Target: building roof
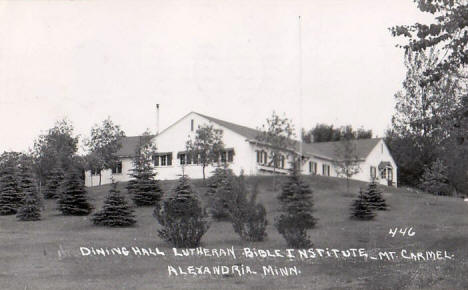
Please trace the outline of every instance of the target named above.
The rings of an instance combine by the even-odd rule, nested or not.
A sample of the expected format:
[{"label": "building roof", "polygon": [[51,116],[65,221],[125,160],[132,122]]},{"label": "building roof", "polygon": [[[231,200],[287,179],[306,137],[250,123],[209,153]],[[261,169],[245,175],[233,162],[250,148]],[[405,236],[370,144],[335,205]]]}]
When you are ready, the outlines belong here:
[{"label": "building roof", "polygon": [[[143,136],[130,136],[126,137],[123,137],[121,141],[121,145],[120,149],[116,152],[116,155],[120,157],[134,157],[136,153],[136,149],[137,149],[140,143],[145,141],[145,139]],[[152,138],[151,139],[156,135],[149,135],[149,138]]]},{"label": "building roof", "polygon": [[[336,159],[336,145],[340,142],[328,142],[312,143],[310,144],[302,142],[302,150],[305,155],[311,155],[320,158],[333,160]],[[222,120],[198,113],[192,112],[236,133],[244,137],[249,141],[254,141],[261,132],[260,130],[254,129]],[[141,141],[141,136],[132,136],[122,138],[122,146],[115,155],[122,157],[134,157],[136,149],[142,140]],[[354,140],[357,150],[357,155],[359,159],[365,159],[381,139],[382,138],[374,138],[372,139],[362,139]],[[300,150],[301,142],[293,139],[294,147],[290,149],[299,152]],[[152,135],[150,137],[152,138],[156,135]]]},{"label": "building roof", "polygon": [[[352,140],[356,146],[356,154],[358,159],[365,159],[369,155],[373,148],[377,145],[381,138],[373,138],[371,139],[360,139]],[[334,142],[319,142],[310,144],[322,154],[329,157],[333,159],[337,159],[337,153],[336,146],[341,142],[336,141]]]},{"label": "building roof", "polygon": [[[331,159],[336,159],[336,145],[340,143],[336,141],[334,142],[306,143],[302,143],[302,149],[304,154],[313,155],[320,158]],[[199,113],[195,113],[209,120],[235,132],[245,137],[250,140],[255,140],[261,131],[254,129],[229,122],[208,116]],[[381,139],[382,138],[373,138],[371,139],[359,139],[355,140],[357,151],[357,155],[359,159],[365,159]],[[294,140],[294,150],[298,152],[300,151],[300,141]]]}]

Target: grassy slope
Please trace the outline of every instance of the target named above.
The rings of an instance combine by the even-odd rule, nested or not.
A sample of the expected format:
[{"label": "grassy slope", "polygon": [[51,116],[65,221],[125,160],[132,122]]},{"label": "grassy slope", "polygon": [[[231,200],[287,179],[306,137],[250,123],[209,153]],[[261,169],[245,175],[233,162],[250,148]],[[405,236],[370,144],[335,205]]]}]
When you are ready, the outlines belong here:
[{"label": "grassy slope", "polygon": [[[46,201],[42,220],[37,222],[18,222],[14,216],[0,216],[0,284],[2,289],[180,289],[188,288],[205,289],[233,288],[270,289],[416,289],[468,289],[468,206],[460,199],[456,199],[411,193],[400,189],[386,189],[384,195],[392,209],[387,212],[380,212],[375,221],[365,222],[349,220],[349,207],[354,195],[345,194],[345,180],[320,177],[307,177],[314,191],[315,215],[319,220],[317,228],[309,232],[316,248],[361,248],[396,250],[406,248],[412,250],[440,249],[452,252],[456,260],[438,262],[376,261],[327,259],[300,261],[291,261],[275,259],[258,260],[201,258],[197,257],[177,259],[171,255],[164,257],[80,257],[79,246],[100,247],[120,247],[125,246],[158,247],[169,253],[170,249],[156,234],[158,226],[152,215],[152,208],[137,208],[138,225],[132,228],[116,229],[93,226],[88,217],[65,217],[57,214],[54,201]],[[210,248],[221,248],[233,246],[237,249],[248,247],[267,249],[285,248],[285,242],[272,225],[279,208],[275,198],[277,193],[271,191],[271,177],[258,177],[247,180],[261,184],[259,198],[267,208],[269,221],[268,238],[265,242],[257,243],[241,242],[227,222],[214,222],[203,239],[203,246]],[[293,277],[270,277],[254,276],[232,277],[168,277],[167,265],[209,265],[214,263],[228,265],[243,263],[247,265],[263,264],[284,265],[297,265],[302,271],[301,275]],[[414,237],[391,237],[387,234],[390,228],[412,226],[416,233]],[[90,189],[89,195],[98,209],[101,205],[108,186]],[[350,191],[355,192],[365,184],[352,181]],[[57,254],[60,248],[67,253],[66,257]],[[167,190],[173,184],[166,181],[163,185]],[[195,181],[201,192],[200,181]]]}]

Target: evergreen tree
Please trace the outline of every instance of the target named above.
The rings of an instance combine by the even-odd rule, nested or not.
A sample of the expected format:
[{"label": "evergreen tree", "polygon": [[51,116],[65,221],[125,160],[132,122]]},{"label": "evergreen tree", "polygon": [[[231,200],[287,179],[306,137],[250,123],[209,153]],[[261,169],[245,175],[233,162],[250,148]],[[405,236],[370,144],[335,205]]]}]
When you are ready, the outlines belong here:
[{"label": "evergreen tree", "polygon": [[266,217],[266,208],[261,204],[256,202],[256,197],[258,193],[256,184],[251,191],[247,189],[243,175],[242,175],[233,181],[231,185],[233,189],[231,192],[230,198],[228,203],[233,227],[235,232],[244,240],[251,241],[263,241],[266,236],[267,236],[266,229],[268,223]]},{"label": "evergreen tree", "polygon": [[48,176],[46,185],[45,186],[44,194],[44,198],[49,199],[59,198],[58,197],[60,193],[60,188],[62,183],[64,179],[64,174],[62,168],[58,166],[54,168]]},{"label": "evergreen tree", "polygon": [[41,203],[35,180],[33,176],[31,167],[26,165],[21,168],[19,176],[20,180],[20,189],[22,194],[24,198],[23,203],[19,209],[17,213],[17,218],[22,221],[32,221],[39,220],[41,216],[41,208],[40,210]]},{"label": "evergreen tree", "polygon": [[60,195],[58,201],[58,207],[59,211],[61,211],[63,215],[88,215],[92,210],[92,205],[88,201],[86,195],[86,190],[82,181],[80,172],[76,170],[71,169],[66,175],[63,184],[63,191]]},{"label": "evergreen tree", "polygon": [[372,181],[368,186],[367,190],[362,194],[364,199],[368,203],[371,208],[371,209],[382,210],[386,210],[387,208],[386,202],[384,198],[382,196],[382,192],[378,187],[376,182]]},{"label": "evergreen tree", "polygon": [[209,227],[206,210],[202,207],[200,199],[191,186],[189,180],[186,176],[182,176],[179,180],[172,194],[161,201],[154,211],[154,215],[163,228],[157,232],[160,237],[176,247],[192,248],[200,245],[200,241],[202,237],[207,231]]},{"label": "evergreen tree", "polygon": [[0,175],[0,215],[9,215],[16,214],[18,209],[22,205],[23,198],[22,194],[20,190],[16,174],[16,168],[10,164],[2,168]]},{"label": "evergreen tree", "polygon": [[153,170],[152,159],[156,151],[155,145],[151,142],[151,136],[146,132],[140,139],[140,143],[137,149],[136,155],[133,161],[134,165],[131,176],[134,178],[128,184],[127,189],[133,200],[136,206],[154,206],[161,200],[162,192],[158,180],[155,179],[156,174]]},{"label": "evergreen tree", "polygon": [[209,199],[209,210],[210,214],[214,219],[219,220],[227,219],[230,217],[228,201],[229,197],[232,193],[233,189],[233,185],[232,185],[234,174],[230,168],[224,167],[217,167],[215,170],[213,175],[209,178],[208,183],[208,188],[207,195]]},{"label": "evergreen tree", "polygon": [[315,225],[317,220],[312,216],[312,209],[313,205],[312,198],[312,191],[309,187],[309,185],[302,181],[299,175],[297,165],[293,163],[293,170],[287,181],[283,186],[282,191],[278,198],[282,206],[280,215],[277,219],[275,225],[279,232],[285,239],[289,247],[296,248],[306,248],[311,246],[311,242],[307,234],[307,230],[313,228]]},{"label": "evergreen tree", "polygon": [[351,214],[351,219],[368,220],[375,218],[375,214],[371,206],[366,199],[363,194],[361,190],[359,196],[356,200],[353,201],[351,208],[352,213]]},{"label": "evergreen tree", "polygon": [[102,225],[106,226],[117,227],[130,226],[136,223],[135,217],[133,213],[133,210],[128,204],[124,197],[117,188],[117,183],[113,183],[108,195],[105,200],[103,208],[99,212],[95,213],[92,219],[93,223],[97,225]]},{"label": "evergreen tree", "polygon": [[448,183],[448,169],[439,158],[432,163],[430,167],[426,167],[420,181],[420,187],[424,190],[430,193],[437,195],[447,195],[451,192]]}]

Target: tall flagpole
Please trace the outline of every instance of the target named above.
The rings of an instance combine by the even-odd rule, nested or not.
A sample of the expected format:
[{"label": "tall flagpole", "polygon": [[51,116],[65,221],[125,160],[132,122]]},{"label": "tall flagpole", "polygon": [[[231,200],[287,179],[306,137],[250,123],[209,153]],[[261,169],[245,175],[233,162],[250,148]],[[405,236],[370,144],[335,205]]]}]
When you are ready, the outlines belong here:
[{"label": "tall flagpole", "polygon": [[300,149],[299,168],[299,173],[301,173],[302,164],[303,148],[302,136],[303,120],[303,101],[302,96],[303,92],[302,83],[302,32],[301,21],[301,17],[299,14],[298,19],[298,44],[299,56],[298,63],[299,65],[298,70],[299,74],[298,78],[299,96],[299,132],[299,138],[300,136],[299,143]]}]

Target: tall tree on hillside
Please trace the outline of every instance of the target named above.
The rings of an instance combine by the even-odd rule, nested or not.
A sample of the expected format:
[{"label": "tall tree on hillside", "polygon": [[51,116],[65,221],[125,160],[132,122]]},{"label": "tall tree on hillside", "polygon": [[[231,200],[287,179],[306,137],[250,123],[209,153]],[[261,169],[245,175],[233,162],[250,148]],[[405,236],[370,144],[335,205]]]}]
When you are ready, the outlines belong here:
[{"label": "tall tree on hillside", "polygon": [[125,137],[125,134],[119,125],[114,124],[110,117],[103,121],[101,125],[94,125],[91,131],[91,136],[86,142],[86,144],[89,149],[91,158],[87,159],[92,161],[89,165],[89,169],[93,169],[99,172],[99,185],[101,185],[102,174],[102,170],[114,167],[119,160],[115,154],[121,147],[121,138]]},{"label": "tall tree on hillside", "polygon": [[155,179],[156,174],[154,171],[152,160],[156,153],[156,146],[152,141],[152,137],[148,130],[140,137],[133,163],[134,167],[131,174],[132,178],[129,182],[127,188],[128,192],[137,206],[154,206],[159,202],[162,196],[162,192],[158,180]]},{"label": "tall tree on hillside", "polygon": [[17,167],[13,164],[6,164],[0,168],[0,215],[10,215],[15,214],[20,206],[22,205],[23,199],[22,193],[20,189],[19,180],[17,174]]},{"label": "tall tree on hillside", "polygon": [[31,167],[29,165],[25,165],[20,168],[19,178],[20,180],[20,189],[23,196],[23,202],[17,213],[17,218],[22,221],[32,221],[39,220],[41,216],[41,210],[40,208],[41,204],[41,200],[37,190],[36,183],[33,176]]},{"label": "tall tree on hillside", "polygon": [[342,176],[346,177],[347,193],[349,193],[349,179],[360,171],[359,159],[356,144],[356,142],[349,138],[347,139],[343,139],[339,142],[335,144],[335,151],[336,159],[333,161],[333,165],[338,176]]},{"label": "tall tree on hillside", "polygon": [[402,36],[408,39],[408,43],[400,47],[408,51],[422,52],[431,48],[441,48],[443,51],[442,56],[432,67],[426,67],[423,73],[427,78],[423,81],[422,86],[432,82],[438,82],[445,75],[456,72],[461,68],[468,64],[468,21],[468,2],[464,0],[414,0],[418,7],[423,12],[434,15],[434,22],[430,24],[424,24],[416,23],[412,25],[401,25],[390,28],[393,36]]},{"label": "tall tree on hillside", "polygon": [[199,126],[195,133],[195,136],[188,138],[190,139],[186,142],[187,156],[196,156],[199,158],[195,158],[202,167],[203,176],[203,180],[205,180],[205,168],[209,165],[214,164],[219,162],[220,155],[224,149],[224,145],[222,140],[223,136],[223,131],[220,129],[215,129],[212,125],[208,125],[204,124],[206,125]]},{"label": "tall tree on hillside", "polygon": [[[468,51],[467,47],[468,41],[468,2],[463,0],[415,0],[419,9],[423,12],[434,15],[434,21],[430,24],[424,24],[416,23],[412,25],[403,25],[392,27],[391,31],[394,37],[402,36],[409,41],[402,46],[408,55],[412,53],[425,54],[429,51],[436,51],[438,57],[429,65],[423,66],[419,72],[418,86],[420,91],[432,91],[434,87],[438,87],[448,80],[456,80],[465,84],[463,90],[458,91],[460,96],[465,96],[467,102],[462,102],[460,108],[456,110],[457,104],[449,93],[444,92],[439,96],[447,96],[448,102],[453,104],[454,111],[446,115],[447,120],[455,120],[454,124],[447,123],[453,127],[436,124],[435,128],[439,127],[441,132],[452,135],[452,140],[458,140],[457,145],[462,145],[468,136],[468,107],[467,78],[466,71],[468,63]],[[432,157],[424,162],[422,166],[418,166],[420,173],[425,166],[429,166],[437,157],[441,158],[452,155],[461,156],[466,149],[462,146],[450,146],[447,139],[442,141],[450,151]],[[458,172],[452,169],[452,165],[459,165],[455,160],[449,160],[450,167],[448,172]],[[450,184],[460,186],[460,184],[449,175]],[[413,102],[418,103],[421,94],[413,94],[414,98]],[[442,146],[438,146],[430,152],[437,151]],[[430,145],[435,143],[425,138]],[[416,146],[421,147],[416,139]],[[396,141],[401,141],[401,136]],[[461,177],[466,180],[466,175]],[[414,183],[419,179],[414,178]],[[422,123],[427,121],[423,119]],[[464,122],[465,126],[461,126]],[[456,154],[452,154],[455,150]]]},{"label": "tall tree on hillside", "polygon": [[427,77],[425,73],[428,69],[435,66],[438,60],[437,51],[426,53],[416,53],[408,51],[406,55],[406,61],[407,73],[402,90],[395,95],[397,101],[395,114],[392,119],[392,129],[386,133],[388,144],[399,167],[399,181],[414,186],[418,185],[424,167],[431,164],[441,152],[443,145],[452,135],[454,126],[454,113],[461,107],[461,86],[460,79],[454,75],[445,75],[436,82],[426,83]]},{"label": "tall tree on hillside", "polygon": [[431,165],[426,167],[420,181],[421,183],[420,187],[424,190],[430,193],[437,195],[450,195],[450,190],[448,176],[448,169],[446,165],[440,159],[436,159]]},{"label": "tall tree on hillside", "polygon": [[74,136],[74,129],[72,124],[68,119],[63,119],[56,122],[54,126],[48,130],[46,134],[41,135],[35,140],[32,155],[35,161],[34,167],[36,174],[38,177],[41,185],[47,183],[47,178],[53,169],[59,166],[63,167],[63,170],[67,170],[70,166],[72,157],[76,154],[78,147],[78,143],[79,139],[78,136]]},{"label": "tall tree on hillside", "polygon": [[[285,117],[280,117],[274,110],[271,117],[266,119],[266,124],[262,125],[259,135],[256,138],[260,146],[265,146],[269,152],[267,165],[273,167],[273,172],[275,173],[277,169],[281,166],[281,163],[290,155],[287,153],[294,149],[295,142],[292,138],[295,136],[294,127],[291,120]],[[276,189],[276,179],[274,176],[273,183],[273,188]]]},{"label": "tall tree on hillside", "polygon": [[63,183],[63,190],[59,197],[58,202],[57,200],[58,210],[64,215],[88,215],[92,210],[92,205],[88,202],[86,189],[81,178],[81,173],[75,169],[70,169],[65,176],[65,179]]}]

